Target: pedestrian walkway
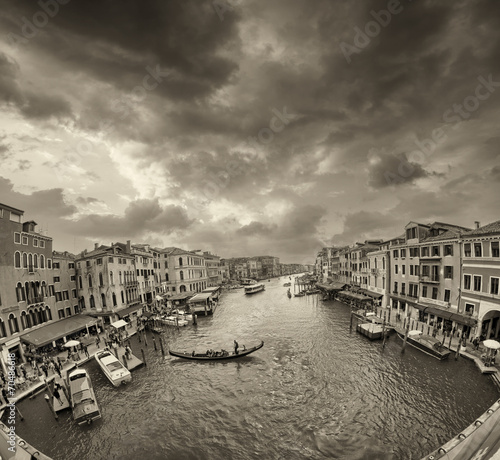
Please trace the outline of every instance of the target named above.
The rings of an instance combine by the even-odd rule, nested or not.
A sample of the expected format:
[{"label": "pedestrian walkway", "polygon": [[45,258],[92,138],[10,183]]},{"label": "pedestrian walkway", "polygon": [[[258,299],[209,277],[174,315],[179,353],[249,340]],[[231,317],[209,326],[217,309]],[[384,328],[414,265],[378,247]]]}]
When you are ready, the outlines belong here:
[{"label": "pedestrian walkway", "polygon": [[[43,372],[41,376],[28,373],[28,378],[16,379],[16,388],[15,395],[12,399],[18,401],[28,397],[32,397],[45,390],[52,381],[60,378],[57,372],[53,369],[47,369],[47,377]],[[99,347],[95,342],[96,335],[94,339],[87,347],[88,356],[83,352],[79,351],[72,356],[72,358],[68,359],[68,352],[62,352],[52,357],[56,360],[60,358],[63,366],[61,373],[64,378],[71,369],[84,364],[94,357],[96,352],[105,348],[104,335],[101,334]],[[134,324],[126,328],[129,338],[137,333],[137,326]],[[6,402],[2,399],[0,410],[1,412],[6,406]],[[24,365],[29,368],[29,364]]]},{"label": "pedestrian walkway", "polygon": [[[491,374],[498,373],[498,368],[494,364],[487,366],[484,361],[484,357],[488,351],[480,342],[477,350],[471,341],[466,341],[466,346],[464,347],[457,333],[448,335],[441,330],[437,330],[435,337],[442,341],[443,345],[453,352],[456,352],[460,344],[459,355],[473,360],[481,372],[487,374]],[[433,327],[427,324],[410,318],[410,330],[419,330],[424,334],[433,336]],[[391,323],[399,332],[404,334],[404,319],[393,321],[391,316]]]}]

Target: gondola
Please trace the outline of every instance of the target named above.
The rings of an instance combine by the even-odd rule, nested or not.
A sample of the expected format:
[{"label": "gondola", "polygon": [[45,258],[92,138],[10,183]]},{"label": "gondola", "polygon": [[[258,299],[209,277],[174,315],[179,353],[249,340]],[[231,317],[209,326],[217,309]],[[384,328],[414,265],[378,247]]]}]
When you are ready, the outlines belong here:
[{"label": "gondola", "polygon": [[218,351],[219,355],[208,355],[205,353],[188,353],[169,350],[169,354],[176,357],[181,358],[193,360],[201,360],[205,361],[216,360],[225,360],[239,358],[248,355],[254,352],[263,347],[264,343],[262,340],[261,343],[254,347],[241,350],[236,354],[233,352],[227,352],[224,354]]}]

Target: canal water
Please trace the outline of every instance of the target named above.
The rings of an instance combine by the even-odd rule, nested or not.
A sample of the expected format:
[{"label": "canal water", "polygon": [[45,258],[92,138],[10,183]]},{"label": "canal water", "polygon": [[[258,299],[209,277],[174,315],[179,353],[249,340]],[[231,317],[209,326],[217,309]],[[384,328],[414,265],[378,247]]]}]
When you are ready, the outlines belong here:
[{"label": "canal water", "polygon": [[193,362],[162,356],[160,351],[154,351],[150,334],[147,348],[134,337],[131,348],[139,358],[141,346],[146,350],[147,366],[133,371],[133,380],[127,387],[113,388],[93,361],[87,364],[103,417],[92,425],[80,427],[72,423],[70,411],[60,412],[59,421],[54,420],[42,396],[20,402],[19,406],[26,419],[17,426],[18,434],[56,460],[165,459],[350,459],[420,459],[466,427],[500,397],[491,378],[480,374],[473,363],[463,358],[441,362],[410,347],[402,355],[400,339],[392,335],[385,348],[349,329],[350,313],[346,305],[332,301],[321,301],[317,295],[288,299],[283,278],[266,282],[266,291],[249,296],[238,290],[225,292],[213,317],[199,318],[198,325],[167,330],[162,337],[169,348],[177,350],[231,349],[233,340],[250,347],[264,340],[264,347],[248,357],[226,362]]}]

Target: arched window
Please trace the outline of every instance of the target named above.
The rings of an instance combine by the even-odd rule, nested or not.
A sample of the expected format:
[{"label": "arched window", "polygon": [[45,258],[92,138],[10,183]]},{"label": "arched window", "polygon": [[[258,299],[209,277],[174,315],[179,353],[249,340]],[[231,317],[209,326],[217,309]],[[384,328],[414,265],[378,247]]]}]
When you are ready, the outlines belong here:
[{"label": "arched window", "polygon": [[90,288],[94,287],[92,285],[92,277],[90,273],[88,276],[88,282],[89,288]]},{"label": "arched window", "polygon": [[183,264],[182,257],[179,257],[179,266],[183,266]]},{"label": "arched window", "polygon": [[38,268],[38,256],[36,253],[34,256],[34,268]]},{"label": "arched window", "polygon": [[29,304],[33,303],[32,300],[32,293],[30,289],[30,284],[27,282],[25,282],[25,292],[26,300],[28,303]]},{"label": "arched window", "polygon": [[106,298],[104,293],[101,293],[101,298],[102,308],[106,308]]},{"label": "arched window", "polygon": [[104,286],[102,272],[99,272],[99,286]]},{"label": "arched window", "polygon": [[44,317],[42,312],[41,309],[37,309],[36,311],[36,315],[38,319],[38,323],[40,324],[44,322]]},{"label": "arched window", "polygon": [[[27,313],[25,319],[26,323],[26,327],[29,328],[33,326],[32,320],[30,315],[31,314]],[[24,311],[23,313],[25,313]]]},{"label": "arched window", "polygon": [[32,325],[34,326],[38,324],[36,315],[34,310],[31,310],[29,313],[31,320]]},{"label": "arched window", "polygon": [[23,311],[21,315],[21,326],[23,329],[24,330],[28,328],[27,321],[27,316],[26,311]]},{"label": "arched window", "polygon": [[3,319],[0,318],[0,338],[5,338],[7,336],[6,331],[5,324],[3,320]]},{"label": "arched window", "polygon": [[113,291],[112,296],[113,306],[117,306],[116,294]]},{"label": "arched window", "polygon": [[185,285],[181,285],[179,290],[180,290],[181,293],[186,292],[186,287]]},{"label": "arched window", "polygon": [[17,283],[16,290],[17,301],[20,302],[25,300],[25,296],[24,289],[21,283],[19,283],[21,282]]},{"label": "arched window", "polygon": [[85,299],[82,295],[79,300],[79,304],[81,309],[84,310],[86,309],[85,300]]},{"label": "arched window", "polygon": [[123,305],[125,302],[124,297],[124,293],[125,292],[121,291],[121,300]]},{"label": "arched window", "polygon": [[122,284],[123,284],[122,281],[122,273],[123,272],[119,271],[119,283]]},{"label": "arched window", "polygon": [[184,273],[181,269],[180,274],[180,280],[184,280]]},{"label": "arched window", "polygon": [[113,273],[114,272],[110,271],[110,281],[111,285],[114,285],[114,280]]},{"label": "arched window", "polygon": [[28,268],[28,257],[26,253],[23,253],[23,268]]},{"label": "arched window", "polygon": [[21,268],[21,253],[17,251],[15,253],[15,261],[14,259],[15,264],[15,268]]},{"label": "arched window", "polygon": [[41,293],[43,297],[48,297],[47,290],[47,286],[45,282],[46,281],[42,281],[41,289]]},{"label": "arched window", "polygon": [[47,319],[47,321],[51,321],[52,320],[52,316],[51,311],[49,306],[46,306],[45,312]]},{"label": "arched window", "polygon": [[43,254],[41,255],[40,256],[40,267],[41,269],[45,269],[45,258]]},{"label": "arched window", "polygon": [[17,319],[15,315],[11,313],[9,316],[8,323],[9,321],[9,327],[11,335],[16,333],[19,332],[18,320]]},{"label": "arched window", "polygon": [[94,297],[95,296],[91,295],[89,300],[90,302],[90,308],[95,308],[95,302]]},{"label": "arched window", "polygon": [[33,258],[32,254],[29,254],[28,257],[28,262],[29,268],[32,268],[33,266]]},{"label": "arched window", "polygon": [[165,275],[165,276],[167,283],[169,280],[169,276],[167,272]]},{"label": "arched window", "polygon": [[83,289],[82,278],[80,274],[79,279],[79,289]]}]

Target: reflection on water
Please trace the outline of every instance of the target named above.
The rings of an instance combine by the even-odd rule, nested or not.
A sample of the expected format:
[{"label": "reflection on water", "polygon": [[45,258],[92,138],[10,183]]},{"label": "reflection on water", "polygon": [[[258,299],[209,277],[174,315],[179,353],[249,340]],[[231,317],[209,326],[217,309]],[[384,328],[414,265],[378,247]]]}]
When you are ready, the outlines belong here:
[{"label": "reflection on water", "polygon": [[111,386],[94,362],[87,364],[102,411],[102,419],[90,426],[79,427],[73,423],[69,412],[61,413],[58,422],[54,420],[41,396],[18,404],[26,419],[18,427],[18,434],[57,460],[88,459],[322,459],[418,459],[455,435],[489,407],[499,396],[490,378],[480,374],[472,363],[463,359],[441,362],[409,347],[401,355],[401,342],[392,336],[384,348],[349,330],[349,308],[341,303],[321,301],[315,296],[288,299],[281,279],[266,283],[266,291],[248,297],[240,290],[225,293],[213,317],[199,318],[198,325],[165,331],[164,340],[174,350],[232,349],[233,339],[249,347],[265,341],[264,347],[248,357],[226,362],[195,362],[161,356],[160,350],[154,352],[151,339],[148,349],[134,340],[131,348],[139,357],[141,345],[145,349],[148,366],[134,371],[131,385],[117,389]]}]

